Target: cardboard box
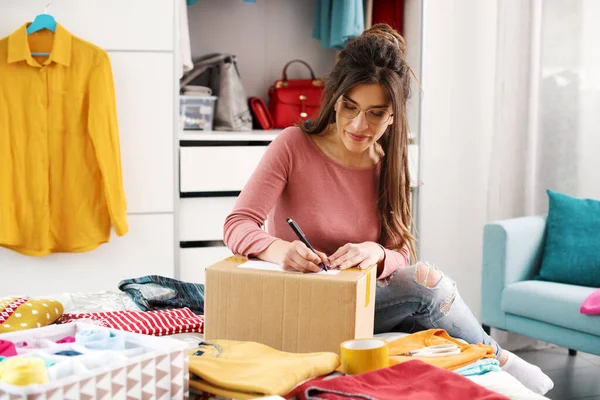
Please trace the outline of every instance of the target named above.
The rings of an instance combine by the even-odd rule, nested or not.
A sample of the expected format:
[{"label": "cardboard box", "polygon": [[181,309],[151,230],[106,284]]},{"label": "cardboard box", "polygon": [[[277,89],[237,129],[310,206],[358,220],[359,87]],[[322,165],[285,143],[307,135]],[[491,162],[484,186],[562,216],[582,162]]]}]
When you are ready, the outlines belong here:
[{"label": "cardboard box", "polygon": [[233,256],[206,268],[205,297],[205,336],[206,340],[223,339],[259,342],[279,350],[290,352],[311,352],[326,351],[339,353],[341,343],[346,340],[373,337],[376,272],[375,266],[365,270],[351,269],[334,276],[294,273],[238,268],[247,258],[239,256]]}]

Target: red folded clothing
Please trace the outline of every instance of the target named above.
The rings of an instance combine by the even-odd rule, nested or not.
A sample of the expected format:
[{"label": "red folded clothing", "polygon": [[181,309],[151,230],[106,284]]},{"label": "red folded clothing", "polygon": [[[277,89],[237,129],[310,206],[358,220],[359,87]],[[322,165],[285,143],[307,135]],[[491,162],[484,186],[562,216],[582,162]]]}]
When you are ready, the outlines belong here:
[{"label": "red folded clothing", "polygon": [[187,333],[192,332],[203,333],[204,317],[196,315],[189,308],[182,308],[180,309],[174,309],[147,311],[117,311],[73,314],[67,313],[63,314],[59,322],[63,323],[72,322],[83,319],[90,319],[97,322],[102,326],[125,331],[143,334],[159,336],[181,333]]},{"label": "red folded clothing", "polygon": [[438,399],[453,400],[473,399],[488,400],[505,400],[509,398],[489,390],[456,373],[416,360],[406,362],[387,368],[355,376],[345,376],[328,380],[312,380],[305,383],[286,396],[287,399],[296,397],[302,400],[324,399],[333,400],[346,400],[350,399],[363,400],[398,400],[405,399],[434,400]]}]

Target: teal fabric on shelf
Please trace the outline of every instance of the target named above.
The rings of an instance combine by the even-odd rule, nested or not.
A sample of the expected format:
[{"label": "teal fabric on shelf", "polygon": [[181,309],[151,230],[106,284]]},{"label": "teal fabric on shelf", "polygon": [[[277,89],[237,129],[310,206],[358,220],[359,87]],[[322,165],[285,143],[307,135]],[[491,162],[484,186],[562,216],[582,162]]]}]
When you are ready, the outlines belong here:
[{"label": "teal fabric on shelf", "polygon": [[315,18],[313,26],[313,38],[321,41],[321,46],[327,48],[342,49],[349,39],[360,36],[364,29],[364,13],[362,0],[315,0]]},{"label": "teal fabric on shelf", "polygon": [[549,204],[549,211],[547,220],[546,239],[540,271],[535,279],[596,288],[600,287],[600,201],[589,199],[579,199],[563,194],[548,190]]},{"label": "teal fabric on shelf", "polygon": [[194,4],[198,2],[198,0],[186,0],[187,5],[189,6]]}]

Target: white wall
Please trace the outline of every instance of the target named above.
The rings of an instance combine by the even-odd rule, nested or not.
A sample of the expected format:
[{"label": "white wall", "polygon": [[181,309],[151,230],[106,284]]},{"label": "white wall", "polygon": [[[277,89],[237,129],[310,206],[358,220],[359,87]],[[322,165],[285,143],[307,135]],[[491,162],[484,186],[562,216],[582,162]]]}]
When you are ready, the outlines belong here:
[{"label": "white wall", "polygon": [[[281,78],[282,69],[287,62],[294,59],[304,60],[310,65],[317,76],[323,76],[329,71],[335,59],[335,50],[321,48],[320,42],[312,38],[312,30],[314,18],[314,0],[261,0],[254,3],[245,3],[241,0],[202,0],[187,8],[193,57],[215,52],[228,53],[237,55],[238,65],[244,86],[248,96],[260,96],[266,101],[268,88],[276,80]],[[288,78],[309,78],[308,71],[303,65],[295,64],[288,69]]]},{"label": "white wall", "polygon": [[[41,258],[29,257],[0,248],[0,296],[15,294],[39,295],[68,291],[116,290],[120,279],[150,274],[174,275],[174,158],[176,77],[174,60],[177,53],[175,48],[176,2],[161,0],[61,0],[54,1],[49,10],[58,22],[73,34],[91,42],[108,51],[112,63],[117,99],[125,190],[128,203],[128,220],[131,231],[123,238],[113,237],[110,242],[91,252],[76,254],[56,254]],[[1,0],[0,5],[0,38],[8,35],[43,11],[47,0]]]},{"label": "white wall", "polygon": [[424,89],[421,122],[420,177],[424,184],[420,191],[418,223],[421,259],[432,262],[456,281],[461,295],[476,315],[480,316],[482,239],[483,227],[486,221],[488,164],[493,123],[493,102],[495,71],[497,9],[497,0],[424,0],[423,65],[422,85]]}]

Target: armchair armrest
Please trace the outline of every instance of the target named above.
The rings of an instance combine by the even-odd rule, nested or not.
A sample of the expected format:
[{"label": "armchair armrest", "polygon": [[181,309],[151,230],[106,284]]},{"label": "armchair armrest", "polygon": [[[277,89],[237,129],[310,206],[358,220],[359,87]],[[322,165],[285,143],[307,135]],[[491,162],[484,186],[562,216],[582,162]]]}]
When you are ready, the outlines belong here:
[{"label": "armchair armrest", "polygon": [[545,235],[546,218],[541,216],[534,216],[511,219],[489,223],[484,227],[483,248],[482,291],[482,319],[484,324],[498,328],[505,329],[505,315],[501,308],[502,292],[506,286],[519,281],[532,279],[540,265]]}]

